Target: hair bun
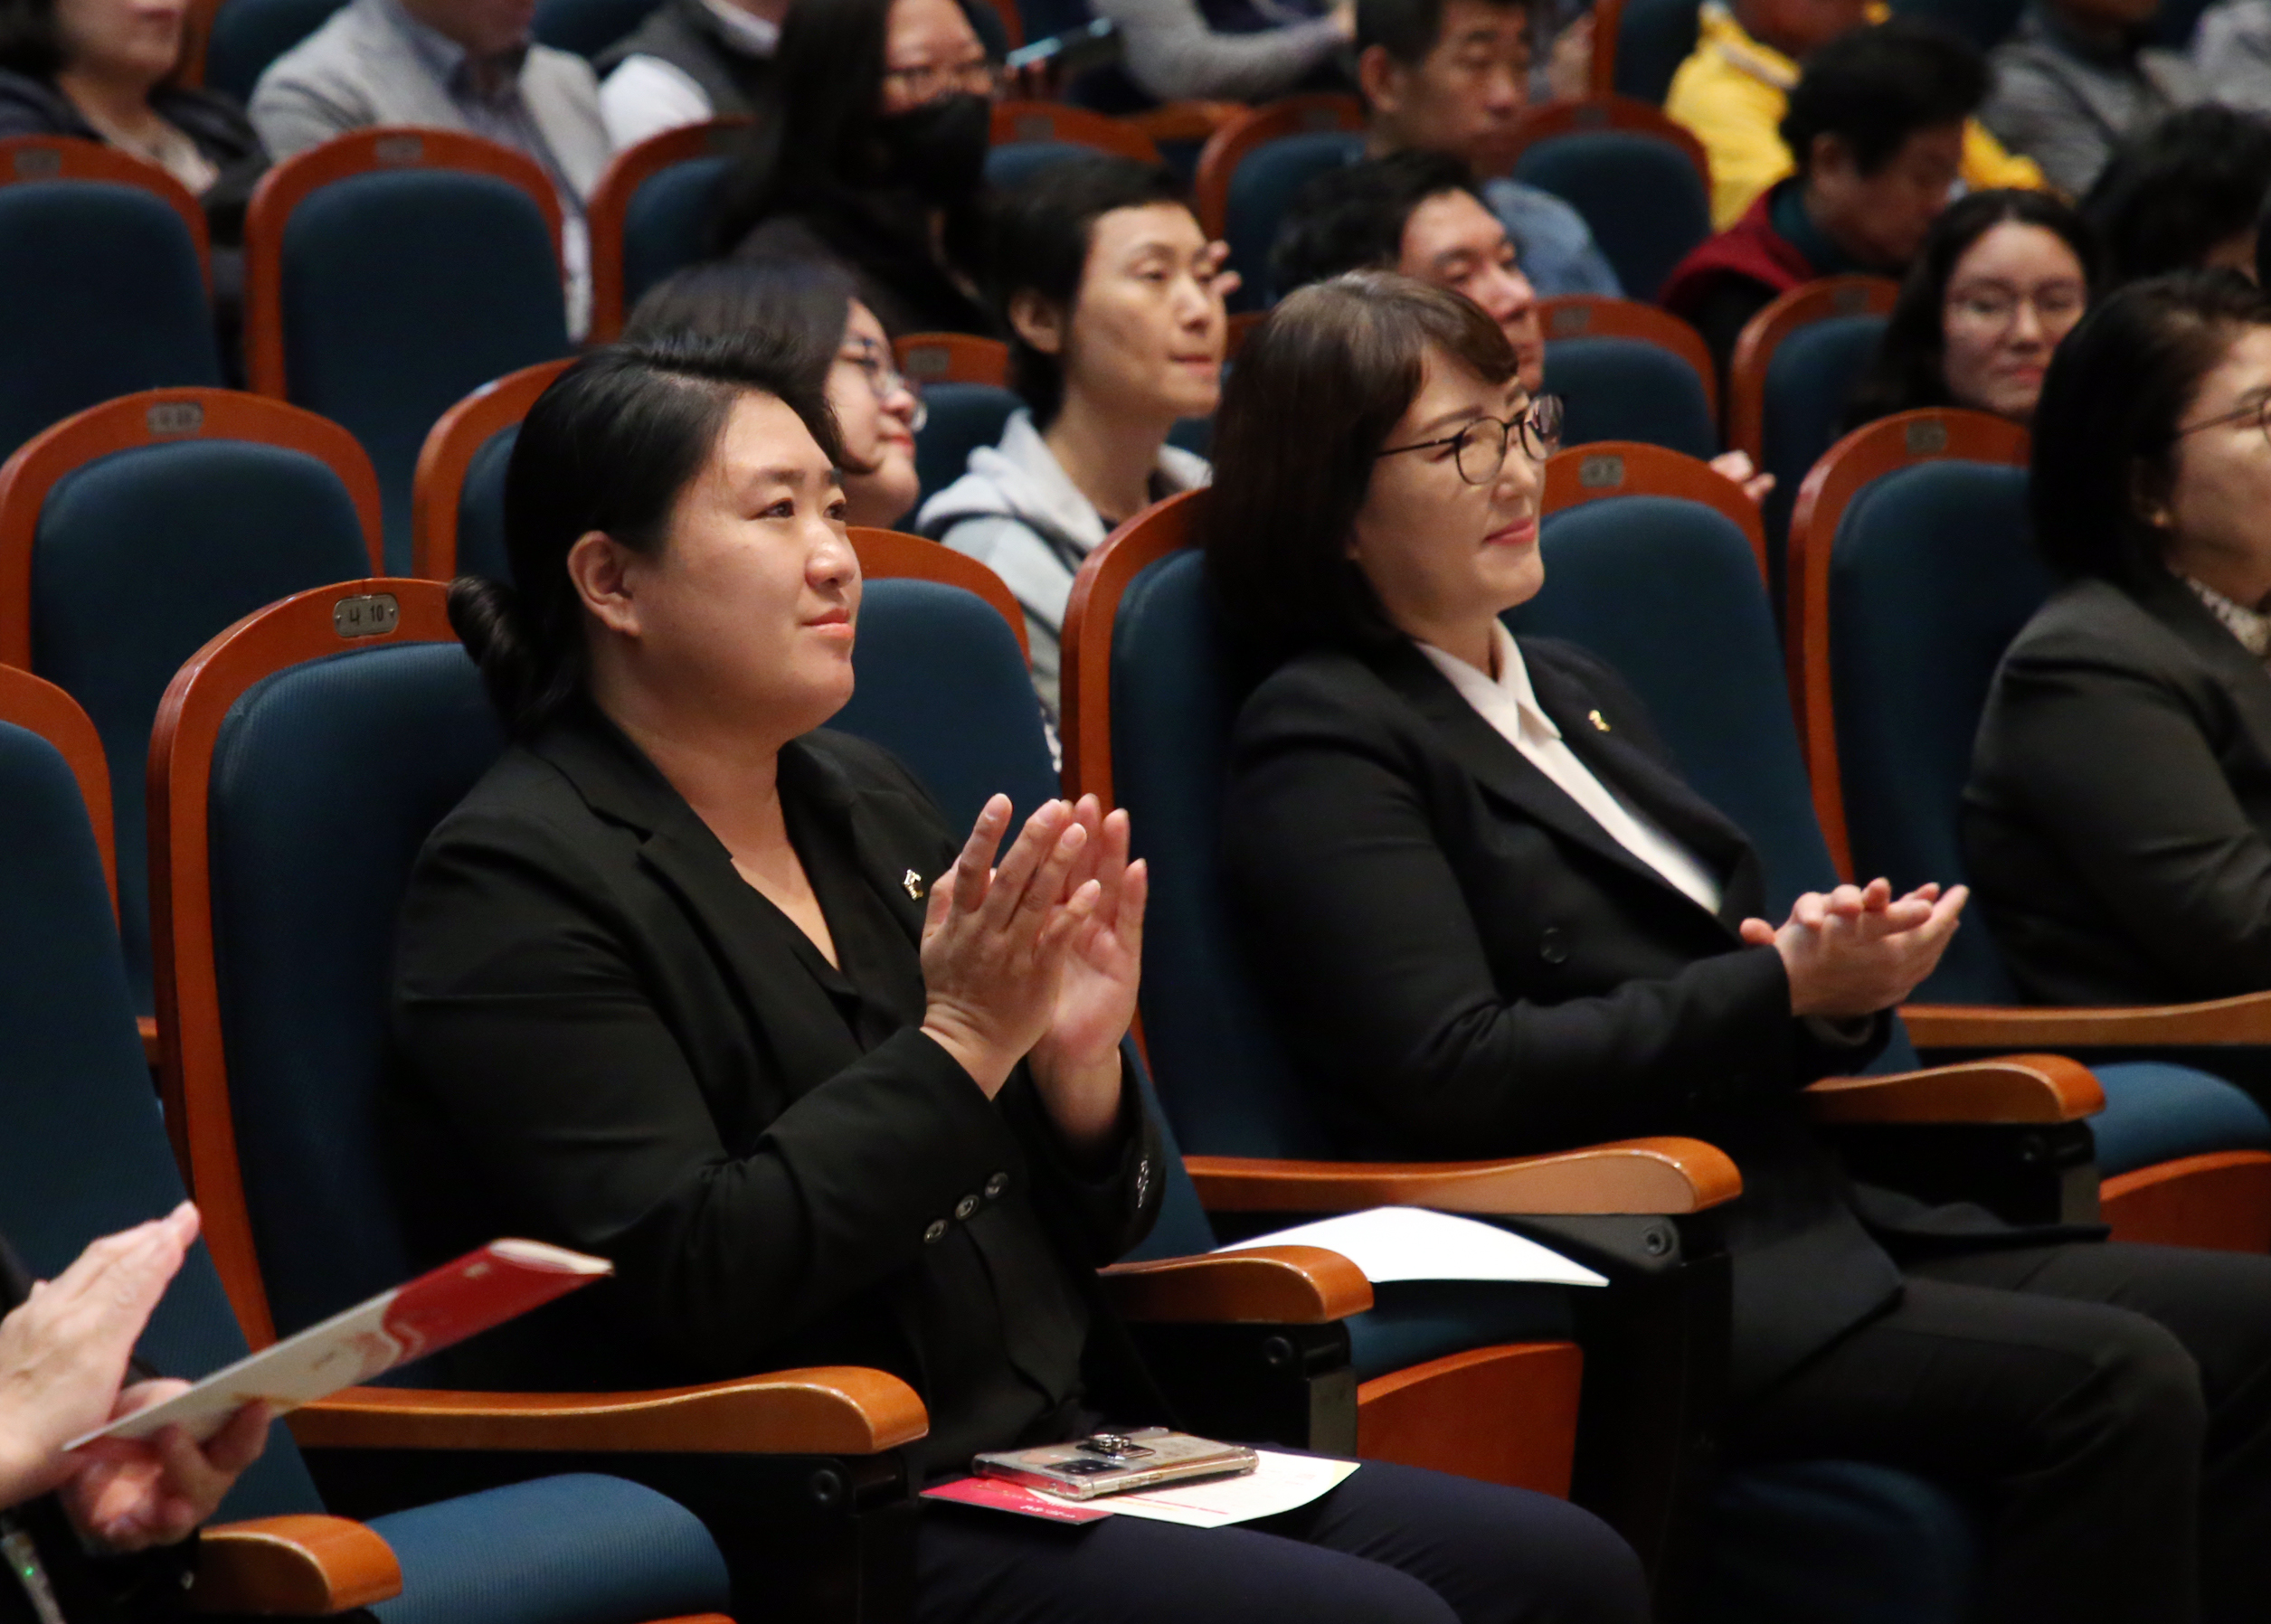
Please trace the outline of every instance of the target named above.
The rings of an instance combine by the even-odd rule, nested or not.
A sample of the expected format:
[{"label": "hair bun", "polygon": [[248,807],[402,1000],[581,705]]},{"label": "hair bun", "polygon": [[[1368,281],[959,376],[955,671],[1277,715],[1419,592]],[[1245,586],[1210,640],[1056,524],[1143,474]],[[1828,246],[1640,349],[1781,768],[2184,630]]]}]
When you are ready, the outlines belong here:
[{"label": "hair bun", "polygon": [[467,575],[457,578],[449,585],[447,601],[448,618],[481,675],[495,706],[508,723],[516,726],[527,717],[539,675],[538,662],[516,590],[510,584],[482,576]]}]

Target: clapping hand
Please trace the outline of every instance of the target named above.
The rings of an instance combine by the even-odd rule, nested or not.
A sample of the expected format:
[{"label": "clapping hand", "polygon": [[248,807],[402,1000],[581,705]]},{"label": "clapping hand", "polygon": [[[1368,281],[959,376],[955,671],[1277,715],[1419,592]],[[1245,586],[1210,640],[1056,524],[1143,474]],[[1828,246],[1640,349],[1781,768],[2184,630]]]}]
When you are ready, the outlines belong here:
[{"label": "clapping hand", "polygon": [[1124,809],[1103,817],[1098,798],[1092,794],[1073,807],[1074,820],[1090,835],[1067,881],[1078,895],[1095,886],[1094,902],[1069,939],[1053,1019],[1029,1056],[1036,1082],[1057,1128],[1076,1148],[1089,1148],[1108,1136],[1117,1120],[1121,1084],[1119,1045],[1135,1018],[1149,873],[1143,861],[1130,862],[1131,826]]},{"label": "clapping hand", "polygon": [[1956,926],[1969,892],[1961,885],[1945,892],[1930,883],[1896,900],[1888,882],[1879,877],[1865,887],[1840,885],[1830,893],[1807,892],[1797,900],[1786,922],[1778,929],[1757,918],[1744,921],[1739,930],[1745,943],[1774,947],[1786,966],[1793,1015],[1843,1019],[1869,1015],[1900,1004],[1934,969]]}]

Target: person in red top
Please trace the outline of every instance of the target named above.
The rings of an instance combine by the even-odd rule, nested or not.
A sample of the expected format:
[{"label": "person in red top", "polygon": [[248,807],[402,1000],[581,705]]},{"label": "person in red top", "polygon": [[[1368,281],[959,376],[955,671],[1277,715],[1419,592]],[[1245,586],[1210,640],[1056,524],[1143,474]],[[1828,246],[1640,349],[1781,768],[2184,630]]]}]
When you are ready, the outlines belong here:
[{"label": "person in red top", "polygon": [[1732,226],[1702,242],[1675,269],[1661,296],[1664,305],[1699,327],[1724,374],[1737,336],[1749,318],[1776,296],[1812,279],[1854,271],[1900,275],[1945,205],[1960,169],[1965,121],[1989,88],[1984,61],[1970,44],[1929,24],[1897,19],[1847,33],[1809,57],[1779,129],[1798,163],[1796,173],[1763,194]]}]

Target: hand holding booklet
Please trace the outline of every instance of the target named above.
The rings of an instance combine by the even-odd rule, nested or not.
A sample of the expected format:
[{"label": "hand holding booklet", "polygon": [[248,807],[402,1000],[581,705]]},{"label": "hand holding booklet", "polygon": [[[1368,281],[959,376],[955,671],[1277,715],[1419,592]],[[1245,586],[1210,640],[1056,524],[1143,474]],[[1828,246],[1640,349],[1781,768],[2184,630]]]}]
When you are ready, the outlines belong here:
[{"label": "hand holding booklet", "polygon": [[429,1273],[312,1326],[218,1372],[176,1395],[71,1441],[73,1449],[102,1438],[145,1439],[169,1425],[181,1425],[199,1442],[208,1439],[244,1405],[263,1402],[280,1413],[322,1398],[503,1323],[612,1273],[612,1265],[603,1260],[535,1242],[508,1239],[495,1242]]}]

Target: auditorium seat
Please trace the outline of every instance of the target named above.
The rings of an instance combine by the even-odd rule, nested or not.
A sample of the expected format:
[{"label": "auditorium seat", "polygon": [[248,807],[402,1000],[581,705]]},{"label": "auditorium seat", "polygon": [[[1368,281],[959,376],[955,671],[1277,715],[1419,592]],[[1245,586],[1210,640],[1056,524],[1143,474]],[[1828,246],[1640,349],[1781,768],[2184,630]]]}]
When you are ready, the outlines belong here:
[{"label": "auditorium seat", "polygon": [[[323,1515],[325,1506],[289,1427],[279,1424],[202,1537],[192,1605],[244,1612],[367,1616],[385,1624],[617,1624],[714,1612],[729,1605],[724,1563],[701,1524],[679,1505],[625,1479],[580,1470],[399,1510],[359,1525]],[[10,839],[0,846],[0,1051],[7,1055],[6,1131],[0,1133],[0,1229],[34,1275],[52,1279],[90,1240],[168,1212],[185,1194],[151,1096],[99,854],[109,832],[94,828],[74,773],[47,739],[0,722],[0,798],[9,808]],[[216,1272],[211,1238],[195,1246],[153,1316],[137,1352],[159,1371],[194,1378],[241,1357],[249,1347]],[[26,674],[0,669],[0,713],[20,714]]]},{"label": "auditorium seat", "polygon": [[448,411],[430,432],[419,456],[413,486],[412,570],[420,578],[444,581],[467,573],[510,582],[504,532],[504,481],[520,423],[536,399],[570,364],[561,361],[538,364],[483,385]]},{"label": "auditorium seat", "polygon": [[1097,155],[1097,149],[1071,140],[1049,140],[998,142],[989,146],[983,165],[984,183],[995,192],[1012,192],[1020,188],[1036,175],[1058,164]]},{"label": "auditorium seat", "polygon": [[1159,164],[1160,156],[1151,138],[1130,122],[1062,102],[1011,99],[996,102],[991,110],[991,145],[995,146],[1064,145],[1127,157],[1145,164]]},{"label": "auditorium seat", "polygon": [[648,290],[677,270],[710,257],[708,234],[713,204],[751,121],[744,117],[712,120],[664,132],[616,154],[586,204],[592,267],[591,340],[597,344],[619,337],[630,311]]},{"label": "auditorium seat", "polygon": [[1581,213],[1630,299],[1651,301],[1687,252],[1711,234],[1708,162],[1697,139],[1649,102],[1613,96],[1537,104],[1523,115],[1513,178],[1559,196]]},{"label": "auditorium seat", "polygon": [[1574,447],[1596,441],[1628,440],[1650,443],[1706,459],[1718,453],[1717,437],[1705,373],[1699,373],[1689,360],[1651,341],[1605,335],[1548,341],[1546,346],[1544,388],[1565,401],[1563,443]]},{"label": "auditorium seat", "polygon": [[1011,415],[1024,406],[1022,400],[1005,387],[974,382],[950,382],[924,386],[923,398],[927,411],[926,425],[916,434],[915,462],[923,500],[960,478],[966,470],[970,453],[979,447],[998,444]]},{"label": "auditorium seat", "polygon": [[[1924,19],[1951,29],[1970,40],[1982,52],[1988,52],[2011,35],[2025,7],[2025,0],[1892,0],[1891,10],[1895,15]],[[2180,50],[2189,43],[2189,29],[2185,39],[2172,42]],[[2189,8],[2196,19],[2200,6],[2197,3]],[[2162,6],[2160,12],[2170,12],[2174,6]]]},{"label": "auditorium seat", "polygon": [[1242,275],[1242,286],[1230,303],[1235,311],[1265,310],[1274,298],[1268,274],[1269,256],[1282,217],[1296,194],[1314,174],[1356,161],[1363,153],[1364,109],[1355,97],[1335,94],[1309,94],[1282,99],[1224,123],[1207,140],[1199,157],[1193,190],[1193,209],[1204,231],[1230,245],[1229,265]]},{"label": "auditorium seat", "polygon": [[39,436],[0,468],[0,663],[38,672],[68,691],[95,718],[116,788],[122,930],[129,987],[139,1013],[152,1010],[148,885],[144,834],[144,772],[153,722],[167,683],[206,638],[264,604],[314,584],[369,571],[377,557],[378,490],[367,458],[338,426],[284,403],[215,389],[134,394],[80,413]]},{"label": "auditorium seat", "polygon": [[248,381],[256,392],[299,403],[347,427],[370,455],[382,484],[388,567],[410,569],[413,467],[426,434],[443,412],[478,384],[570,351],[560,256],[562,217],[553,184],[534,159],[495,143],[454,132],[374,128],[337,137],[276,165],[254,196],[246,227],[246,337]]},{"label": "auditorium seat", "polygon": [[1661,105],[1680,64],[1695,51],[1699,42],[1699,19],[1702,0],[1603,0],[1596,10],[1596,36],[1613,40],[1608,89],[1617,94]]},{"label": "auditorium seat", "polygon": [[96,143],[47,136],[0,138],[0,458],[58,420],[113,396],[160,386],[219,386],[223,380],[210,303],[206,225],[202,209],[181,184],[157,167]]},{"label": "auditorium seat", "polygon": [[207,37],[203,62],[203,85],[232,98],[241,106],[249,103],[257,81],[267,67],[318,29],[346,0],[221,0]]},{"label": "auditorium seat", "polygon": [[[1886,874],[1903,890],[1929,878],[1953,884],[1966,878],[1959,820],[1973,739],[2001,655],[2054,585],[2029,539],[2025,432],[2001,419],[1952,410],[1904,413],[1849,435],[1818,466],[1793,526],[1792,628],[1814,798],[1834,848],[1850,840],[1846,873]],[[2271,1035],[2271,995],[2148,1012],[2105,1034],[2115,1011],[2011,1009],[2020,1000],[1982,921],[1958,933],[1907,1017],[1919,1043],[1969,1050],[2068,1048],[2153,1055],[2161,1062],[2101,1067],[2110,1109],[2095,1124],[2108,1217],[2118,1236],[2265,1251],[2271,1238],[2271,1120],[2254,1099],[2206,1070],[2260,1083]]]},{"label": "auditorium seat", "polygon": [[906,377],[923,389],[942,382],[967,382],[1008,387],[1009,366],[1008,345],[998,339],[958,333],[915,333],[894,340],[893,347],[895,363]]}]

